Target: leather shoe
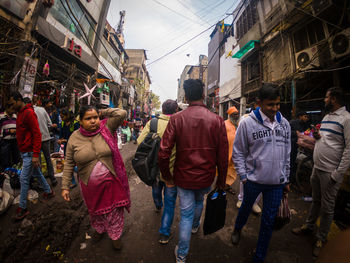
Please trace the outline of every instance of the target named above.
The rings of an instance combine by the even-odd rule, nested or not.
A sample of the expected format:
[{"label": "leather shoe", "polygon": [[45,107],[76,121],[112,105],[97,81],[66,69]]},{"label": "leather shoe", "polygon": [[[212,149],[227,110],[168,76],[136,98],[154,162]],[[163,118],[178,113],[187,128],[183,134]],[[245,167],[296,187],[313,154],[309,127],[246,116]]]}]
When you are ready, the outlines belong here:
[{"label": "leather shoe", "polygon": [[237,230],[235,229],[232,234],[231,239],[231,240],[234,245],[238,245],[240,240],[241,232],[241,230]]}]

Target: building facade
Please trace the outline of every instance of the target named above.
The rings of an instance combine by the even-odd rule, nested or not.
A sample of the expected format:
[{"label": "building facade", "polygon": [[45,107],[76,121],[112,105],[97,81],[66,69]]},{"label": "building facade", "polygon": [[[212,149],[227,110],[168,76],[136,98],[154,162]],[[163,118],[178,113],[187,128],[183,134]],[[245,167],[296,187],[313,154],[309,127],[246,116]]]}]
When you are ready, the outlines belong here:
[{"label": "building facade", "polygon": [[255,99],[257,90],[261,87],[262,83],[274,83],[281,86],[281,110],[287,118],[291,118],[295,112],[301,110],[321,113],[324,104],[323,100],[326,90],[332,86],[342,86],[348,99],[350,94],[346,87],[349,80],[350,69],[348,68],[350,56],[349,40],[350,24],[349,3],[342,1],[299,1],[277,0],[251,0],[249,1],[242,1],[236,10],[238,14],[234,22],[234,35],[241,49],[232,57],[239,57],[241,65],[242,96],[246,102],[244,106],[249,106]]}]

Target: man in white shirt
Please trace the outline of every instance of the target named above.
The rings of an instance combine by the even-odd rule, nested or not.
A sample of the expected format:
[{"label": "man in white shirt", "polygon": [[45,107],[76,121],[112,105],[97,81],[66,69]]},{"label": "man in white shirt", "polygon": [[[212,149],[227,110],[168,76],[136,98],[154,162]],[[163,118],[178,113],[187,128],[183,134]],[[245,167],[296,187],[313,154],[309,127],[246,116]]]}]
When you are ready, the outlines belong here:
[{"label": "man in white shirt", "polygon": [[50,155],[50,143],[51,139],[52,139],[50,134],[49,129],[52,125],[51,119],[45,109],[36,105],[35,104],[34,109],[34,110],[37,116],[40,130],[42,135],[42,139],[41,150],[43,152],[47,166],[47,171],[53,187],[57,185],[57,181],[54,175],[54,171]]},{"label": "man in white shirt", "polygon": [[317,240],[313,250],[313,255],[317,257],[325,242],[333,219],[335,203],[338,191],[343,179],[345,173],[350,166],[350,113],[346,111],[343,92],[340,88],[334,87],[327,91],[325,99],[325,109],[330,112],[323,118],[319,132],[315,132],[314,135],[316,142],[313,156],[314,164],[313,170],[311,178],[312,194],[313,201],[305,224],[291,231],[295,234],[312,234],[317,219],[320,214],[321,217],[320,226],[316,234]]}]

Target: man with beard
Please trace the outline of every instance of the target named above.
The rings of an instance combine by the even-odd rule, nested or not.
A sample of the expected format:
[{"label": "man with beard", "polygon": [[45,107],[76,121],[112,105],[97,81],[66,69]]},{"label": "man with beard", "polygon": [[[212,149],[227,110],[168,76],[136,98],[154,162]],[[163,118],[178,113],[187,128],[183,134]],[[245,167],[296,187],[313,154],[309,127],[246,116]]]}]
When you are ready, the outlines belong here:
[{"label": "man with beard", "polygon": [[234,182],[235,182],[237,174],[235,170],[234,165],[232,159],[232,155],[233,145],[236,133],[236,130],[238,125],[239,113],[236,107],[232,106],[227,110],[228,118],[229,119],[225,120],[225,124],[227,135],[229,146],[228,165],[225,190],[233,194],[235,194],[234,193],[231,187]]},{"label": "man with beard", "polygon": [[313,250],[313,254],[316,258],[325,242],[333,219],[335,203],[339,188],[343,180],[344,174],[350,166],[350,113],[346,111],[343,92],[340,88],[332,87],[327,92],[324,100],[326,109],[329,113],[322,119],[320,130],[313,134],[316,140],[313,157],[314,162],[314,166],[311,178],[312,194],[313,200],[306,223],[300,227],[292,229],[292,232],[297,235],[306,234],[312,234],[317,218],[321,215],[320,226],[316,235],[317,240]]}]

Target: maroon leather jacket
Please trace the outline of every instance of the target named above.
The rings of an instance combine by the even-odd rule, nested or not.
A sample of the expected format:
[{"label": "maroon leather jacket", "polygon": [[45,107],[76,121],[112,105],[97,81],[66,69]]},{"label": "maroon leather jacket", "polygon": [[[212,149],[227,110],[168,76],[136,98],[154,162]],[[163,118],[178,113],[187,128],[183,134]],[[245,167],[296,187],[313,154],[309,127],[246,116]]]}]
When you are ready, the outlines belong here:
[{"label": "maroon leather jacket", "polygon": [[[160,170],[164,179],[168,181],[173,179],[176,186],[187,189],[199,189],[208,187],[214,182],[217,167],[218,171],[218,178],[217,185],[224,187],[227,173],[228,159],[228,143],[224,121],[221,117],[209,111],[202,102],[192,102],[187,109],[176,114],[172,115],[162,138],[158,156]],[[171,174],[169,168],[169,163],[172,150],[176,144],[176,155],[173,176]]]}]

